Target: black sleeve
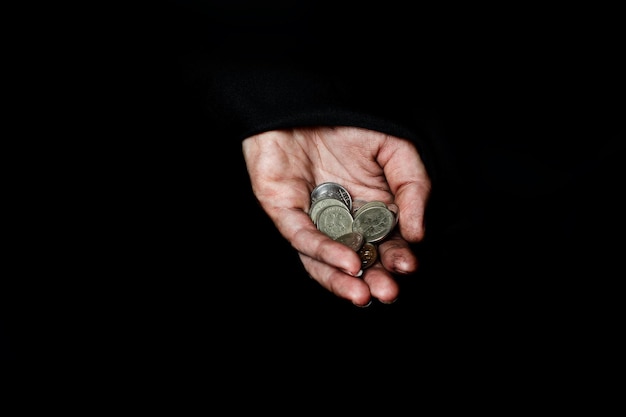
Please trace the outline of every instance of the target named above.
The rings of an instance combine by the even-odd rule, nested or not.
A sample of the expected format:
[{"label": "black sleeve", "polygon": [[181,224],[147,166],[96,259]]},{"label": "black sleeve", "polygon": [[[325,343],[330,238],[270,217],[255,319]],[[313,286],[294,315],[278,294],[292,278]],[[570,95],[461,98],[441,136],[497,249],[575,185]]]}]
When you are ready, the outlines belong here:
[{"label": "black sleeve", "polygon": [[273,7],[200,6],[193,3],[179,11],[177,46],[182,90],[179,109],[186,118],[186,123],[199,126],[210,142],[237,146],[245,138],[264,131],[307,126],[355,126],[382,132],[409,140],[416,144],[431,176],[435,176],[447,157],[442,139],[433,137],[439,118],[441,75],[437,73],[438,64],[415,37],[391,29],[403,26],[396,14],[394,20],[371,13],[369,18],[354,19],[354,13],[319,3],[311,4],[305,2],[296,6],[284,4]]}]

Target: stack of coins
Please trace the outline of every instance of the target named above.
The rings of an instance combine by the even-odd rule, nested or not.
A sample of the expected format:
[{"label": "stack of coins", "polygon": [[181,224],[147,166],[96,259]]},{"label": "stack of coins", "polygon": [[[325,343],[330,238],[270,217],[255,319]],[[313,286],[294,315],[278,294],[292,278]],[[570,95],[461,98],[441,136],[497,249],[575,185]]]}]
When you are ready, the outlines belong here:
[{"label": "stack of coins", "polygon": [[397,225],[397,213],[393,211],[382,201],[361,202],[362,204],[354,204],[351,196],[345,188],[339,184],[331,182],[325,182],[315,187],[311,194],[311,204],[309,215],[316,227],[334,240],[342,243],[356,251],[361,258],[363,270],[374,264],[378,258],[378,252],[376,244],[384,240]]}]

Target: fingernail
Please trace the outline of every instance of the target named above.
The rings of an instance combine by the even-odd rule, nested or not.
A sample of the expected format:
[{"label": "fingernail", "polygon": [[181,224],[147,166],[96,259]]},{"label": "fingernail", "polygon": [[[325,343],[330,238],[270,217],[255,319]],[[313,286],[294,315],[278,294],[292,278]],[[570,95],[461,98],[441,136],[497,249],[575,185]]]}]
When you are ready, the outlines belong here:
[{"label": "fingernail", "polygon": [[355,277],[359,277],[363,274],[363,270],[361,269],[355,274],[352,273],[348,271],[344,270],[341,270],[345,273],[351,276]]},{"label": "fingernail", "polygon": [[404,261],[398,261],[394,266],[394,270],[396,273],[403,274],[409,274],[410,272],[410,265],[408,262]]},{"label": "fingernail", "polygon": [[398,298],[396,298],[390,301],[384,301],[380,300],[381,302],[381,303],[389,305],[394,303],[396,302]]},{"label": "fingernail", "polygon": [[372,304],[372,300],[370,299],[368,303],[364,305],[359,305],[355,303],[352,303],[357,307],[362,308],[366,308],[370,306]]}]

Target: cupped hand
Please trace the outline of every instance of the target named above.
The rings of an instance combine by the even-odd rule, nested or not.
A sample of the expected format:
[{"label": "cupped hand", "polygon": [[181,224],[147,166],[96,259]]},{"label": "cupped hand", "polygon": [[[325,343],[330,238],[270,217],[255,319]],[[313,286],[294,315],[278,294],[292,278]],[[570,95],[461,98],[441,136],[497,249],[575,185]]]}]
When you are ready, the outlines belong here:
[{"label": "cupped hand", "polygon": [[[318,127],[264,132],[243,140],[243,153],[255,197],[280,232],[298,252],[302,263],[308,274],[326,289],[358,306],[368,306],[373,297],[384,303],[392,303],[399,296],[399,286],[394,278],[394,274],[411,274],[417,270],[418,262],[408,243],[420,241],[424,235],[424,214],[431,187],[431,181],[415,146],[407,140],[375,131],[352,127]],[[378,262],[362,271],[360,257],[354,250],[319,231],[309,216],[311,190],[323,182],[335,182],[347,189],[353,200],[378,201],[396,205],[398,209],[398,228],[378,246]]]}]

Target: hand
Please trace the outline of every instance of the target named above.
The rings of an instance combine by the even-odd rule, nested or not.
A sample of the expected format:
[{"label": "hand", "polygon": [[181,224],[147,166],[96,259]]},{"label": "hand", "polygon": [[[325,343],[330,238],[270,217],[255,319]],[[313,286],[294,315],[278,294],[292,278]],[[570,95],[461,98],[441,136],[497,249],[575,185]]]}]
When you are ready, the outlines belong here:
[{"label": "hand", "polygon": [[[409,242],[418,242],[424,237],[424,214],[431,187],[430,179],[416,148],[409,141],[378,132],[354,127],[319,127],[265,132],[243,140],[243,153],[254,194],[279,231],[298,252],[302,263],[308,274],[326,289],[358,306],[368,306],[373,296],[385,304],[397,300],[399,288],[392,274],[410,274],[417,270],[417,259],[409,246]],[[361,270],[361,259],[354,250],[332,239],[317,229],[308,214],[310,206],[310,194],[314,187],[324,182],[335,182],[346,188],[354,200],[372,201],[377,200],[398,206],[398,226],[396,231],[378,246],[379,261],[365,270]]]}]

